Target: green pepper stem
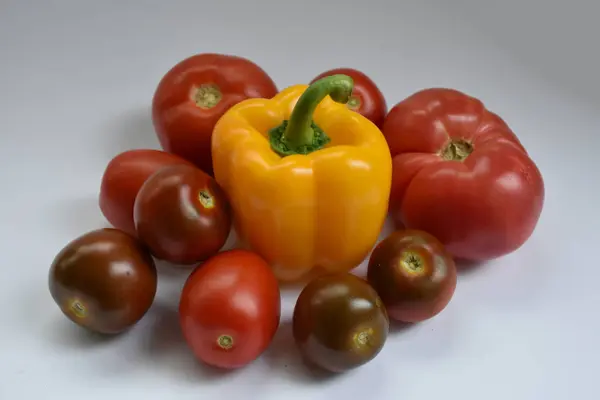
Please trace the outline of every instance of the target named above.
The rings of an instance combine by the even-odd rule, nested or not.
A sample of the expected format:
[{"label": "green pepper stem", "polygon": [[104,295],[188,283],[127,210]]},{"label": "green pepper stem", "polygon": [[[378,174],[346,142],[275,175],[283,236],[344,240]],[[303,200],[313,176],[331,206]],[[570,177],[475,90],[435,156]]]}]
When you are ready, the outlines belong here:
[{"label": "green pepper stem", "polygon": [[293,148],[312,145],[315,134],[313,127],[313,115],[316,108],[324,98],[328,95],[335,101],[343,104],[347,103],[351,95],[354,84],[352,78],[346,75],[338,74],[322,78],[316,81],[308,87],[299,99],[293,110],[286,128],[282,137],[283,141]]}]

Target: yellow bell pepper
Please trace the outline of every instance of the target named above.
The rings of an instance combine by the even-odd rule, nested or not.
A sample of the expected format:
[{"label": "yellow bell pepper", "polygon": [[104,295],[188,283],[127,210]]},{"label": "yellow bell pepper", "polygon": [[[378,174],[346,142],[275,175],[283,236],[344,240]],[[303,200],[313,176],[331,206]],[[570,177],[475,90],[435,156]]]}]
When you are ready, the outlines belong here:
[{"label": "yellow bell pepper", "polygon": [[353,89],[353,79],[344,75],[333,75],[314,82],[311,86],[298,85],[287,88],[271,99],[249,99],[238,103],[222,116],[213,130],[212,151],[215,179],[228,195],[234,215],[234,225],[240,240],[270,263],[278,279],[285,281],[297,280],[310,272],[333,272],[348,271],[359,265],[375,245],[386,217],[391,184],[392,162],[389,148],[380,130],[366,118],[345,106]]}]

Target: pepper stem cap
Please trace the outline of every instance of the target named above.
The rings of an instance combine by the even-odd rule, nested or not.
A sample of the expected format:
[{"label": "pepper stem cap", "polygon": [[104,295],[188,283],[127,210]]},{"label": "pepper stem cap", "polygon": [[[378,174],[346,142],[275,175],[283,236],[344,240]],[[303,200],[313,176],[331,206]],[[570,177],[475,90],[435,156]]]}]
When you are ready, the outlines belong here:
[{"label": "pepper stem cap", "polygon": [[289,119],[269,132],[269,138],[272,149],[282,157],[299,154],[305,155],[321,149],[330,142],[330,137],[313,121],[313,115],[317,107],[328,94],[335,102],[345,104],[349,101],[354,85],[352,78],[342,74],[336,74],[319,79],[310,85],[301,96],[295,106]]}]

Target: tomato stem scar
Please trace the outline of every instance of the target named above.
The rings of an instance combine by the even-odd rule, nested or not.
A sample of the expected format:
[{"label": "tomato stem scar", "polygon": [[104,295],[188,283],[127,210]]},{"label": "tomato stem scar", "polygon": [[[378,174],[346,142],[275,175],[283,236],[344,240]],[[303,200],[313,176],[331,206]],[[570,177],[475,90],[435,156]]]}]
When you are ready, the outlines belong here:
[{"label": "tomato stem scar", "polygon": [[411,275],[418,275],[424,273],[424,263],[422,257],[417,254],[413,252],[408,251],[403,253],[399,262],[399,265],[401,269]]},{"label": "tomato stem scar", "polygon": [[205,109],[209,109],[214,107],[221,101],[222,97],[222,93],[218,86],[214,84],[210,83],[208,84],[203,84],[198,87],[194,95],[194,100],[196,104],[199,108]]},{"label": "tomato stem scar", "polygon": [[85,318],[87,315],[87,309],[79,299],[73,299],[69,301],[68,307],[69,309],[75,317],[80,318]]},{"label": "tomato stem scar", "polygon": [[472,153],[473,149],[473,145],[469,141],[462,139],[452,139],[441,152],[440,154],[443,159],[449,161],[463,161]]},{"label": "tomato stem scar", "polygon": [[358,348],[362,348],[370,346],[371,344],[372,334],[373,336],[374,332],[373,328],[367,328],[365,329],[359,330],[358,332],[354,333],[353,338],[353,342],[357,349]]},{"label": "tomato stem scar", "polygon": [[201,190],[198,195],[198,198],[200,202],[204,208],[213,208],[215,205],[214,198],[210,193],[208,190]]},{"label": "tomato stem scar", "polygon": [[218,337],[217,342],[218,346],[223,349],[228,350],[232,348],[233,346],[233,338],[229,335],[222,335]]}]

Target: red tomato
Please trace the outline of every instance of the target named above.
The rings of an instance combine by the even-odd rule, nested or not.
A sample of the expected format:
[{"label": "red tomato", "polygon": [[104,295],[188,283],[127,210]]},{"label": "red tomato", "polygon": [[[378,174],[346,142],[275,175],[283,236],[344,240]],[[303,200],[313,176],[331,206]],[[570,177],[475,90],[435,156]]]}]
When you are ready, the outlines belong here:
[{"label": "red tomato", "polygon": [[497,115],[487,110],[481,101],[456,90],[434,88],[417,92],[394,106],[386,118],[383,129],[393,157],[393,177],[390,210],[396,222],[410,228],[425,230],[438,238],[455,257],[476,261],[496,258],[516,250],[529,238],[538,222],[544,202],[544,183],[539,170],[508,125]]},{"label": "red tomato", "polygon": [[217,121],[230,107],[243,100],[250,98],[272,98],[277,92],[276,85],[266,72],[250,60],[237,56],[207,53],[192,56],[180,62],[167,72],[160,82],[153,97],[152,110],[153,123],[163,149],[187,159],[212,176],[213,172],[211,149],[211,141],[212,131]]},{"label": "red tomato", "polygon": [[324,77],[337,74],[343,74],[351,77],[354,81],[354,87],[352,95],[347,104],[349,108],[359,113],[371,121],[381,129],[387,112],[387,104],[381,91],[372,79],[362,72],[351,68],[338,68],[324,72],[313,79],[311,83]]},{"label": "red tomato", "polygon": [[208,260],[193,271],[186,281],[181,296],[179,308],[180,322],[185,339],[193,352],[198,359],[212,366],[231,369],[245,366],[260,356],[270,344],[279,326],[281,307],[280,293],[278,283],[269,265],[255,253],[240,249],[221,252]]},{"label": "red tomato", "polygon": [[222,248],[228,237],[231,227],[230,207],[225,194],[213,178],[194,166],[188,165],[176,165],[161,169],[147,179],[141,188],[136,198],[134,208],[134,220],[138,236],[149,248],[155,257],[175,263],[184,264],[191,264],[202,261],[215,254]]},{"label": "red tomato", "polygon": [[105,217],[111,225],[132,235],[136,234],[133,216],[135,198],[146,179],[162,167],[180,164],[192,165],[182,158],[159,150],[141,149],[122,152],[113,158],[108,164],[102,177],[99,200],[99,206]]},{"label": "red tomato", "polygon": [[449,303],[455,291],[457,280],[457,273],[454,261],[440,242],[434,237],[426,232],[414,230],[397,230],[388,236],[375,247],[369,259],[367,275],[367,280],[377,292],[385,305],[390,318],[404,322],[419,322],[433,317],[441,312]]}]

